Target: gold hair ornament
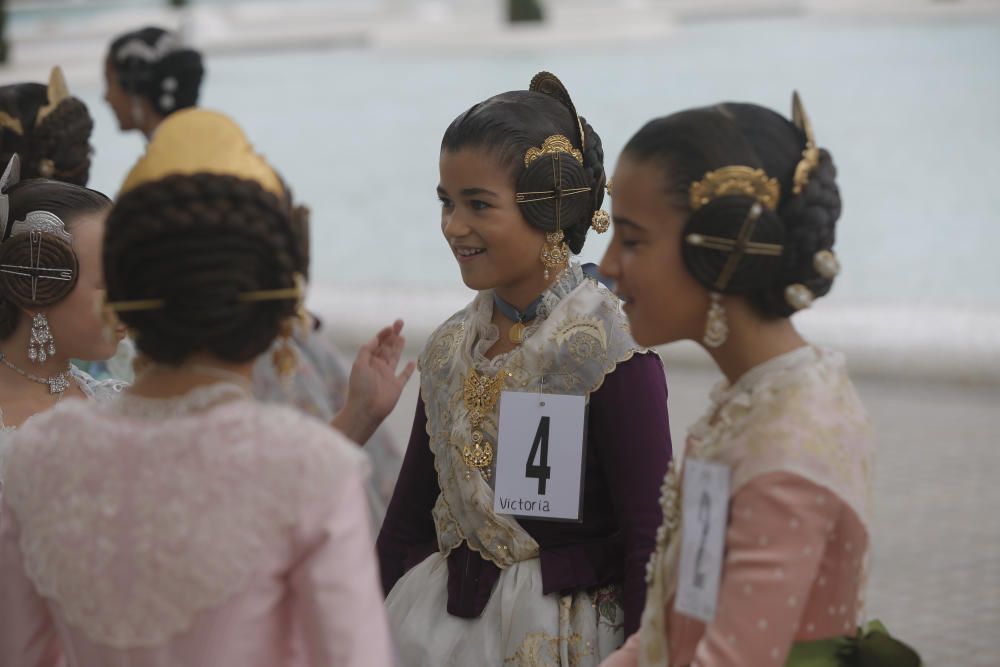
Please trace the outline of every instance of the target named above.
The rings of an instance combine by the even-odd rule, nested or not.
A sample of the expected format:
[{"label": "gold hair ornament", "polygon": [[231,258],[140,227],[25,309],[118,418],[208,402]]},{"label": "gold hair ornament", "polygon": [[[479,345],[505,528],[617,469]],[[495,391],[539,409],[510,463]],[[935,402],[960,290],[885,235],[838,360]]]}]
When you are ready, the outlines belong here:
[{"label": "gold hair ornament", "polygon": [[605,188],[608,196],[613,198],[612,187],[613,179],[608,178],[606,182]]},{"label": "gold hair ornament", "polygon": [[610,228],[610,216],[604,209],[599,209],[593,213],[591,222],[591,226],[599,235],[604,233]]},{"label": "gold hair ornament", "polygon": [[45,118],[53,112],[62,102],[71,97],[62,69],[56,65],[51,71],[48,83],[48,104],[42,107],[38,110],[35,122],[35,127],[39,127]]},{"label": "gold hair ornament", "polygon": [[802,157],[796,166],[793,178],[793,194],[797,195],[801,193],[808,183],[810,176],[819,165],[820,153],[815,141],[812,125],[799,95],[796,90],[793,94],[792,111],[792,118],[794,125],[806,136],[806,145],[802,152]]},{"label": "gold hair ornament", "polygon": [[580,150],[573,148],[570,140],[563,135],[552,135],[545,139],[541,147],[532,147],[527,150],[524,157],[524,164],[527,169],[536,159],[545,155],[563,153],[571,154],[577,161],[582,166],[584,162],[583,156]]},{"label": "gold hair ornament", "polygon": [[15,118],[6,112],[0,111],[0,127],[6,128],[23,137],[24,132],[23,125],[20,119]]},{"label": "gold hair ornament", "polygon": [[[254,302],[295,299],[300,300],[304,299],[305,287],[305,281],[303,275],[295,272],[294,277],[295,284],[293,287],[251,291],[238,294],[235,299],[240,302]],[[113,313],[157,310],[166,307],[166,299],[144,299],[142,300],[130,300],[111,302],[106,302],[103,307]],[[297,317],[302,315],[297,313]]]},{"label": "gold hair ornament", "polygon": [[690,188],[690,207],[694,212],[718,198],[726,196],[745,196],[753,198],[773,212],[777,207],[780,195],[780,186],[777,180],[769,177],[762,169],[741,165],[731,165],[707,172],[702,179],[693,183]]},{"label": "gold hair ornament", "polygon": [[688,234],[685,238],[686,243],[693,246],[729,253],[727,260],[714,285],[714,289],[721,292],[725,290],[744,256],[749,255],[780,256],[783,251],[783,245],[777,244],[754,242],[750,240],[762,212],[762,206],[759,202],[755,202],[746,216],[736,239],[706,235],[697,233]]},{"label": "gold hair ornament", "polygon": [[279,198],[284,199],[286,194],[279,177],[263,157],[256,153],[241,128],[226,115],[200,108],[192,108],[171,113],[159,126],[144,155],[131,170],[122,186],[121,195],[143,184],[158,181],[172,175],[191,175],[201,173],[231,176],[256,183]]}]

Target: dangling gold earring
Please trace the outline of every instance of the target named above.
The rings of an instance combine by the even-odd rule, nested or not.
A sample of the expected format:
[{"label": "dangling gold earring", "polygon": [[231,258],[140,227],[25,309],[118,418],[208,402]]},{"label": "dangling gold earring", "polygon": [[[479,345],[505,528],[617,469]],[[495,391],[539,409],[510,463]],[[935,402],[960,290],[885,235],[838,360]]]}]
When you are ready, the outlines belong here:
[{"label": "dangling gold earring", "polygon": [[563,267],[568,261],[570,253],[570,249],[564,241],[564,233],[558,229],[555,232],[547,233],[545,237],[546,241],[541,250],[541,261],[544,267],[544,279],[548,280],[550,276],[550,269]]},{"label": "dangling gold earring", "polygon": [[726,342],[729,332],[725,310],[721,302],[721,294],[713,291],[710,295],[710,305],[707,315],[705,331],[702,341],[707,347],[714,348],[718,348]]},{"label": "dangling gold earring", "polygon": [[298,355],[291,341],[296,328],[301,328],[304,332],[308,330],[309,317],[304,305],[305,291],[305,280],[301,274],[296,273],[294,277],[297,294],[297,299],[293,315],[282,322],[279,331],[277,344],[272,352],[272,362],[276,369],[280,381],[284,383],[288,382],[298,366]]}]

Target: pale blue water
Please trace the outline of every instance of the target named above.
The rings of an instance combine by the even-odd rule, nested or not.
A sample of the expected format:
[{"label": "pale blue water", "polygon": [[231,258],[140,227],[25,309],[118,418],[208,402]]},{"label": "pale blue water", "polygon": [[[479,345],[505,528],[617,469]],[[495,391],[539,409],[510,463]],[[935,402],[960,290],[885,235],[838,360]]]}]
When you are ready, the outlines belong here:
[{"label": "pale blue water", "polygon": [[[620,146],[648,119],[687,107],[727,100],[753,101],[787,112],[792,88],[800,90],[811,114],[820,144],[831,150],[839,167],[845,205],[837,248],[845,268],[830,298],[845,302],[962,304],[1000,307],[1000,20],[861,22],[802,18],[767,18],[685,24],[661,42],[498,51],[407,52],[360,49],[212,57],[203,103],[232,113],[313,210],[314,280],[349,285],[459,286],[458,270],[441,237],[435,192],[439,139],[451,119],[472,104],[499,91],[524,87],[538,69],[554,70],[567,84],[579,109],[602,134],[611,169]],[[120,136],[98,90],[81,90],[96,116],[94,186],[113,192],[142,147],[137,135]],[[583,258],[598,259],[607,238],[591,236]]]}]

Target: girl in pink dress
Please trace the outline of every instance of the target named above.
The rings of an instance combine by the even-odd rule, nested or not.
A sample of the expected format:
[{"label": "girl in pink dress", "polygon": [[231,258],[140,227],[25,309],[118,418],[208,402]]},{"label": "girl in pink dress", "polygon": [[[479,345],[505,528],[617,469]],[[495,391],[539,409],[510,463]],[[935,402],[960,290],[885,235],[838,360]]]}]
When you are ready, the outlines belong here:
[{"label": "girl in pink dress", "polygon": [[[829,291],[840,266],[832,250],[841,204],[832,157],[815,143],[809,122],[796,96],[792,121],[757,105],[729,103],[686,111],[651,121],[630,140],[621,157],[611,185],[615,234],[600,269],[616,281],[636,340],[645,346],[687,339],[701,342],[725,376],[703,418],[691,429],[683,456],[675,459],[662,487],[663,522],[648,570],[648,594],[640,628],[604,667],[644,666],[762,667],[798,664],[809,655],[836,655],[842,644],[856,657],[866,641],[851,639],[863,615],[863,597],[871,515],[871,461],[873,442],[868,418],[851,383],[841,354],[808,344],[789,318]],[[870,664],[912,665],[915,657],[908,652],[896,661]],[[697,486],[716,475],[728,484]],[[715,548],[709,536],[711,520],[718,526]],[[725,511],[709,519],[713,503]]]},{"label": "girl in pink dress", "polygon": [[108,308],[132,330],[146,362],[132,387],[106,406],[69,399],[20,428],[5,459],[6,479],[0,519],[0,665],[90,667],[183,665],[187,667],[275,667],[293,665],[385,667],[393,662],[374,558],[364,488],[368,464],[363,451],[327,425],[288,407],[258,403],[251,394],[253,361],[300,321],[305,253],[286,191],[274,171],[252,149],[236,124],[221,114],[194,109],[173,114],[160,127],[148,151],[131,172],[108,219],[103,251]]}]

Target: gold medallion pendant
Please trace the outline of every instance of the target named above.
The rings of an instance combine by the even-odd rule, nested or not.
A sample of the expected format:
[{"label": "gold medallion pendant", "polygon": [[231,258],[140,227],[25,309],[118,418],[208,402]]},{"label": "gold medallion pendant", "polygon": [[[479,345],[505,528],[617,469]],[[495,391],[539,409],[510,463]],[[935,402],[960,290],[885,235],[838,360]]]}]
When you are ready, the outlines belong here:
[{"label": "gold medallion pendant", "polygon": [[519,345],[524,341],[526,326],[521,322],[515,322],[510,329],[508,335],[510,341],[515,345]]},{"label": "gold medallion pendant", "polygon": [[494,377],[479,374],[475,369],[471,369],[464,383],[463,397],[465,406],[469,412],[469,420],[471,428],[471,444],[465,446],[462,453],[463,459],[468,467],[478,469],[487,480],[490,475],[489,468],[493,461],[494,452],[492,447],[485,439],[480,427],[487,413],[492,411],[498,402],[504,382],[503,370]]}]

